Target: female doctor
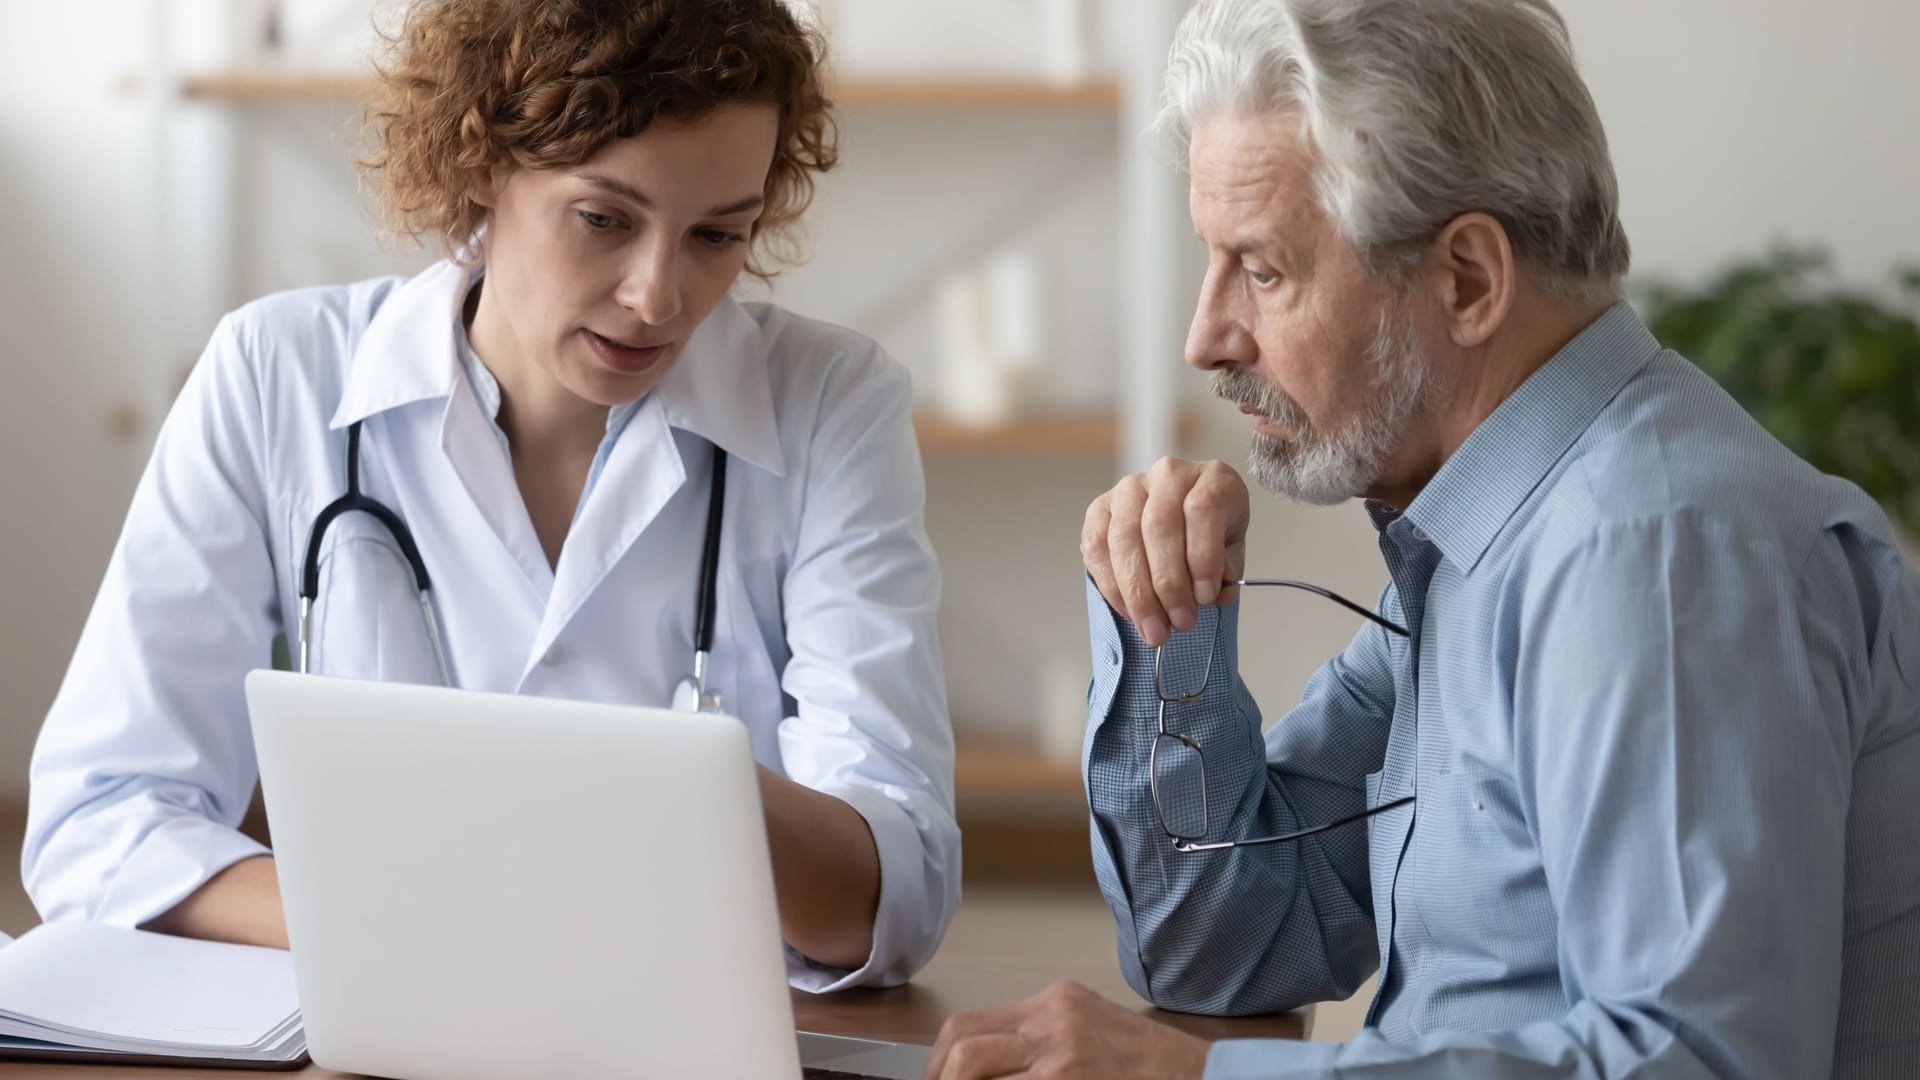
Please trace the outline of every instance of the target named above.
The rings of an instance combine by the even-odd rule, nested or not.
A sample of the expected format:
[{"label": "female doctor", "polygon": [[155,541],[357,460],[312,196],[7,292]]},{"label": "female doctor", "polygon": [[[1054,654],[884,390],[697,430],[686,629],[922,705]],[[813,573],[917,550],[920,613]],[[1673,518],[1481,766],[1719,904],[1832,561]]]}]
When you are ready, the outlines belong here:
[{"label": "female doctor", "polygon": [[[951,807],[952,746],[935,628],[939,573],[923,530],[923,488],[905,373],[864,337],[727,294],[810,199],[812,175],[835,161],[817,40],[775,0],[416,0],[392,49],[368,121],[379,147],[368,163],[392,226],[441,240],[453,256],[416,276],[269,295],[224,318],[162,429],[71,666],[34,751],[23,879],[44,919],[84,918],[193,936],[285,946],[271,852],[236,831],[257,778],[241,684],[282,632],[316,673],[610,702],[668,705],[683,678],[703,668],[678,703],[723,708],[751,728],[792,982],[811,990],[903,981],[931,957],[958,901],[960,847]],[[327,514],[350,491],[380,509]],[[703,613],[712,623],[711,651],[693,661]]]}]

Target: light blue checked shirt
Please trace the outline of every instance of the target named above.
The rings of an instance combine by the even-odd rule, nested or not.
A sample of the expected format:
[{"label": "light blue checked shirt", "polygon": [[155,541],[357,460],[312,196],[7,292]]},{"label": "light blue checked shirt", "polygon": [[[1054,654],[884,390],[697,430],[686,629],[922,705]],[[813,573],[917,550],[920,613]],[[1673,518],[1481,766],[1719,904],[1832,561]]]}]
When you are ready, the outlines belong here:
[{"label": "light blue checked shirt", "polygon": [[1148,793],[1147,755],[1154,731],[1153,651],[1088,587],[1095,669],[1086,765],[1097,875],[1117,922],[1121,966],[1139,993],[1170,1010],[1255,1014],[1348,996],[1378,965],[1382,983],[1361,1036],[1346,1044],[1241,1039],[1214,1044],[1208,1078],[1659,1077],[1920,1078],[1920,579],[1898,554],[1882,512],[1855,486],[1814,472],[1769,437],[1695,367],[1659,346],[1631,307],[1618,305],[1527,381],[1470,436],[1405,512],[1369,505],[1392,579],[1378,610],[1413,633],[1404,640],[1368,623],[1261,739],[1259,710],[1238,678],[1237,609],[1211,609],[1167,650],[1167,685],[1192,687],[1219,619],[1219,655],[1201,702],[1170,708],[1169,727],[1197,739],[1205,754],[1213,840],[1268,835],[1335,819],[1410,793],[1418,803],[1301,843],[1182,855],[1164,838]]}]

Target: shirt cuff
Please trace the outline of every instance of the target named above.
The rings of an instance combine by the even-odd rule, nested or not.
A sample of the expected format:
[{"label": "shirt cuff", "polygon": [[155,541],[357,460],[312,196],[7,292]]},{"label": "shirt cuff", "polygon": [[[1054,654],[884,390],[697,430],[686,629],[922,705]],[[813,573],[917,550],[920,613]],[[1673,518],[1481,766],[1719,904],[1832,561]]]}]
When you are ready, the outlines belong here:
[{"label": "shirt cuff", "polygon": [[1122,627],[1131,625],[1108,605],[1089,575],[1083,575],[1088,616],[1092,679],[1089,691],[1088,706],[1090,717],[1090,730],[1098,726],[1109,714],[1125,667],[1126,647]]},{"label": "shirt cuff", "polygon": [[1203,1075],[1206,1080],[1319,1080],[1332,1076],[1342,1044],[1327,1042],[1309,1042],[1281,1039],[1216,1040],[1211,1046]]},{"label": "shirt cuff", "polygon": [[812,993],[824,993],[856,986],[888,986],[904,983],[931,958],[955,906],[953,899],[928,897],[927,845],[903,807],[880,792],[869,788],[850,786],[818,789],[845,801],[863,817],[872,835],[880,866],[880,893],[875,912],[872,945],[866,962],[849,972],[815,963],[789,948],[789,983],[795,988]]},{"label": "shirt cuff", "polygon": [[[1088,576],[1085,581],[1093,675],[1088,698],[1090,733],[1111,715],[1150,716],[1157,710],[1159,695],[1155,679],[1155,648],[1144,641],[1133,623],[1111,609]],[[1168,693],[1203,691],[1202,705],[1217,710],[1222,702],[1233,702],[1238,682],[1237,598],[1232,604],[1200,607],[1194,630],[1171,633],[1160,674]]]},{"label": "shirt cuff", "polygon": [[92,921],[133,929],[170,911],[222,870],[246,858],[272,854],[268,848],[232,828],[206,818],[183,814],[160,823],[139,842],[105,889]]}]

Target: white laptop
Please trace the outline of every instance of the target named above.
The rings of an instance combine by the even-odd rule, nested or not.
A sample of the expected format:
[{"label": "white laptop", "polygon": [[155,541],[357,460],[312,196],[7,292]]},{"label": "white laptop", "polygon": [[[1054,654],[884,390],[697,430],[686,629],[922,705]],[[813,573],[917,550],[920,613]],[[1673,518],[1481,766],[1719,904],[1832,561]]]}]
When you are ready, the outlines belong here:
[{"label": "white laptop", "polygon": [[246,689],[308,1043],[315,1062],[328,1068],[411,1080],[513,1078],[536,1076],[788,1078],[822,1076],[919,1077],[927,1048],[795,1033],[755,768],[744,725],[728,717],[260,671],[248,675]]}]

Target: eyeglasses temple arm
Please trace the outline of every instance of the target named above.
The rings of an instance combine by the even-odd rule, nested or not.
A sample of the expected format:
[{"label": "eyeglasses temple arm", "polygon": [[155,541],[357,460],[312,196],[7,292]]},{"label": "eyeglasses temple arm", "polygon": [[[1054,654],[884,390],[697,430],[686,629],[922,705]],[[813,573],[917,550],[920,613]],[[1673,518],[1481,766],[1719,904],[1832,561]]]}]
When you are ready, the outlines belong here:
[{"label": "eyeglasses temple arm", "polygon": [[1274,844],[1294,841],[1345,826],[1383,812],[1415,802],[1416,796],[1409,795],[1341,819],[1294,832],[1268,837],[1207,843],[1175,840],[1173,846],[1183,853],[1202,852],[1241,847]]},{"label": "eyeglasses temple arm", "polygon": [[1327,589],[1305,582],[1280,579],[1249,579],[1229,582],[1241,586],[1268,586],[1293,588],[1309,592],[1334,602],[1402,637],[1411,637],[1408,630],[1369,609]]}]

